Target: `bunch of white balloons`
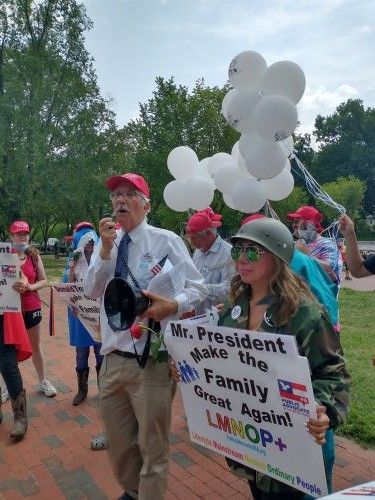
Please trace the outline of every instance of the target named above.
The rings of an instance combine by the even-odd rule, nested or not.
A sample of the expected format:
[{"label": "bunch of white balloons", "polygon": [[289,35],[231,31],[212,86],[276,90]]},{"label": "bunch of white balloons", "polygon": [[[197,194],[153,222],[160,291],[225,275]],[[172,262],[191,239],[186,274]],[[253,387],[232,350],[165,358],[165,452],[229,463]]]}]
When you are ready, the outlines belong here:
[{"label": "bunch of white balloons", "polygon": [[268,200],[278,201],[285,198],[293,191],[294,179],[290,169],[289,157],[293,152],[293,142],[292,135],[298,123],[298,115],[296,107],[305,90],[305,77],[301,68],[295,63],[288,61],[277,62],[268,67],[264,58],[258,53],[250,50],[241,53],[232,60],[229,69],[229,80],[233,87],[225,96],[222,103],[222,114],[230,125],[241,133],[240,140],[233,146],[231,154],[219,153],[199,161],[195,151],[185,146],[176,147],[168,156],[168,168],[176,180],[169,183],[164,190],[164,200],[169,207],[177,211],[184,211],[190,209],[201,210],[209,206],[213,199],[215,187],[222,192],[225,203],[231,208],[247,213],[258,212]]}]

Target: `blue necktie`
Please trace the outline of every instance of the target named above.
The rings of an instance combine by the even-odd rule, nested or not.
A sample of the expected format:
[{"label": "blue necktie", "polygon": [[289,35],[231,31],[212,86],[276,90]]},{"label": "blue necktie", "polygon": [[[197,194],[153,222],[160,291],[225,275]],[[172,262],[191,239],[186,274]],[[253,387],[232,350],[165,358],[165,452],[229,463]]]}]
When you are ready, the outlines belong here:
[{"label": "blue necktie", "polygon": [[121,240],[118,250],[115,272],[115,277],[121,277],[126,279],[128,274],[128,269],[127,265],[128,261],[128,245],[131,240],[130,236],[125,233]]}]

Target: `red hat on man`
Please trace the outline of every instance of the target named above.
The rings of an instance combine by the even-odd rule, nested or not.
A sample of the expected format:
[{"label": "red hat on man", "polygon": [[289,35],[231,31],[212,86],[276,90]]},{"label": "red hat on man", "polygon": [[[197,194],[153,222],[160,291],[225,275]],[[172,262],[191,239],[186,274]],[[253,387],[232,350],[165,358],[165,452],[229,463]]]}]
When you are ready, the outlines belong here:
[{"label": "red hat on man", "polygon": [[219,228],[222,224],[222,215],[214,213],[212,209],[209,207],[204,210],[197,212],[190,217],[187,222],[186,227],[186,233],[196,233],[204,231],[213,228]]},{"label": "red hat on man", "polygon": [[122,182],[127,182],[131,184],[134,188],[144,194],[146,198],[150,197],[149,187],[146,181],[141,175],[133,173],[124,173],[126,174],[113,176],[107,179],[105,184],[108,190],[112,191]]},{"label": "red hat on man", "polygon": [[79,229],[86,228],[94,229],[94,227],[92,223],[86,221],[82,221],[82,222],[77,223],[75,227],[74,226],[74,231],[78,231]]},{"label": "red hat on man", "polygon": [[319,233],[323,231],[323,228],[321,224],[324,215],[320,213],[315,207],[309,206],[301,206],[295,212],[287,214],[287,217],[292,220],[295,219],[303,219],[310,222],[314,223],[315,227]]},{"label": "red hat on man", "polygon": [[247,223],[257,219],[263,218],[267,217],[263,214],[259,213],[255,213],[247,216],[242,220],[241,225],[242,226]]},{"label": "red hat on man", "polygon": [[11,225],[9,230],[11,234],[19,233],[21,232],[30,233],[30,230],[29,225],[27,222],[23,221],[14,221]]}]

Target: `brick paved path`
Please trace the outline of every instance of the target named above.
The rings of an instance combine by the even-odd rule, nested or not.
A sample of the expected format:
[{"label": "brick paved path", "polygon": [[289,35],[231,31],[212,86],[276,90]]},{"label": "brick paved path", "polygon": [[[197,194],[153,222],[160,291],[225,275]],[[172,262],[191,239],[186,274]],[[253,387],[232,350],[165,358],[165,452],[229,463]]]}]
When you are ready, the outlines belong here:
[{"label": "brick paved path", "polygon": [[[5,416],[0,428],[0,499],[12,500],[30,496],[41,500],[114,499],[122,493],[112,475],[106,452],[90,450],[90,438],[102,430],[96,409],[97,401],[96,396],[97,392],[93,357],[90,361],[92,368],[90,375],[89,399],[77,408],[70,403],[76,391],[74,349],[68,346],[66,330],[66,317],[64,305],[56,299],[56,337],[49,338],[47,333],[46,308],[43,322],[44,346],[48,375],[59,391],[55,398],[47,398],[37,393],[35,374],[31,361],[24,362],[21,366],[27,392],[28,402],[29,427],[26,438],[16,445],[9,442],[8,437],[11,421],[10,402],[3,406]],[[229,472],[222,457],[190,443],[183,407],[178,393],[173,406],[173,417],[170,456],[170,470],[167,499],[249,499],[248,487],[243,480],[238,479]],[[354,484],[359,484],[374,478],[375,464],[375,451],[365,450],[341,437],[338,441],[335,477],[335,489],[342,489]],[[43,293],[46,301],[49,294]]]}]

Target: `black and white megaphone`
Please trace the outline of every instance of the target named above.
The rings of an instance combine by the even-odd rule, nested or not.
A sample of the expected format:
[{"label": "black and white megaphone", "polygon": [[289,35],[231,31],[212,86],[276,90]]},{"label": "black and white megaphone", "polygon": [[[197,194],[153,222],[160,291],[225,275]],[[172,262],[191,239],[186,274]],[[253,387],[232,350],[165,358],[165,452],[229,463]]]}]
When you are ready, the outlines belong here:
[{"label": "black and white megaphone", "polygon": [[108,323],[111,329],[115,332],[129,329],[134,322],[137,316],[141,314],[151,305],[151,301],[139,291],[134,289],[123,277],[114,277],[108,284],[105,290],[104,297],[104,308],[108,319]]}]

